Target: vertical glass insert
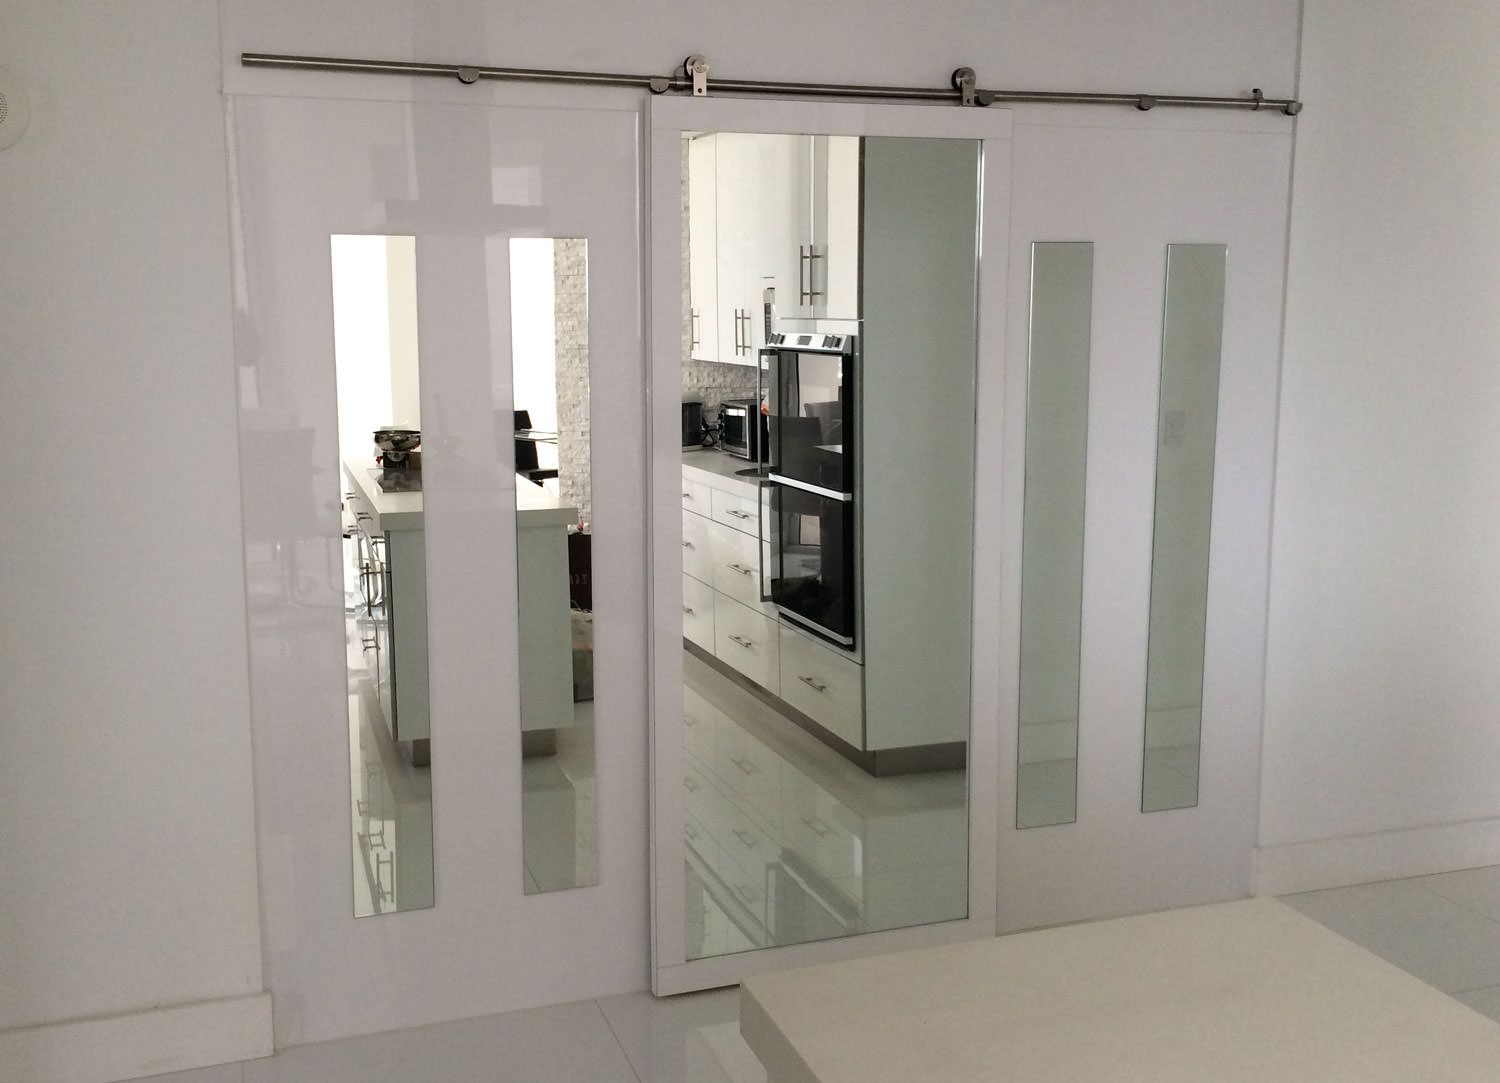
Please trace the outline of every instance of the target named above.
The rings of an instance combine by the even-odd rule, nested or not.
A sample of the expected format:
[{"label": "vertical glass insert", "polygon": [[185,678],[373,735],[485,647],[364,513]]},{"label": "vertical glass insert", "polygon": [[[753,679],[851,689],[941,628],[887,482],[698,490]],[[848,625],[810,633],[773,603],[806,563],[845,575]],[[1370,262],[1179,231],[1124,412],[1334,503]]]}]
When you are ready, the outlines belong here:
[{"label": "vertical glass insert", "polygon": [[598,883],[598,842],[594,728],[593,606],[591,568],[591,472],[587,241],[580,238],[512,238],[510,260],[522,768],[523,890],[528,895]]},{"label": "vertical glass insert", "polygon": [[1142,790],[1142,812],[1192,807],[1198,804],[1201,723],[1213,481],[1227,248],[1220,244],[1174,244],[1168,246],[1159,403]]},{"label": "vertical glass insert", "polygon": [[1070,823],[1076,819],[1083,540],[1092,307],[1093,244],[1089,242],[1038,242],[1033,244],[1023,521],[1017,793],[1017,827],[1025,828]]},{"label": "vertical glass insert", "polygon": [[423,509],[415,247],[413,236],[334,235],[330,242],[339,446],[344,546],[346,694],[350,757],[354,911],[360,917],[433,906],[434,901],[424,513]]}]

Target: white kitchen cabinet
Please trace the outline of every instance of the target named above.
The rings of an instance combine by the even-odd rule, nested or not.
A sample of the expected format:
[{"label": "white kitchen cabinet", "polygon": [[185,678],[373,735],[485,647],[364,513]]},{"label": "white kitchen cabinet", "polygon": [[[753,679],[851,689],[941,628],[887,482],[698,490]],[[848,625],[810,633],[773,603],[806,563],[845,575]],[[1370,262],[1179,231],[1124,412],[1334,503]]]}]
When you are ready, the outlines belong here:
[{"label": "white kitchen cabinet", "polygon": [[718,658],[763,688],[773,690],[779,688],[779,661],[778,626],[776,621],[717,591],[714,596],[715,653]]},{"label": "white kitchen cabinet", "polygon": [[780,629],[779,651],[780,687],[781,698],[855,748],[864,748],[862,667],[851,658],[816,641],[811,637],[783,624]]},{"label": "white kitchen cabinet", "polygon": [[717,267],[718,263],[716,230],[717,176],[717,135],[710,133],[695,137],[688,142],[689,256],[689,281],[691,336],[691,355],[694,360],[720,361],[717,298]]},{"label": "white kitchen cabinet", "polygon": [[715,648],[714,617],[714,604],[715,592],[711,586],[688,575],[683,575],[683,633],[684,637],[706,651],[713,652]]},{"label": "white kitchen cabinet", "polygon": [[713,582],[713,561],[711,550],[710,521],[701,515],[688,511],[683,512],[683,536],[682,541],[684,573],[705,584]]}]

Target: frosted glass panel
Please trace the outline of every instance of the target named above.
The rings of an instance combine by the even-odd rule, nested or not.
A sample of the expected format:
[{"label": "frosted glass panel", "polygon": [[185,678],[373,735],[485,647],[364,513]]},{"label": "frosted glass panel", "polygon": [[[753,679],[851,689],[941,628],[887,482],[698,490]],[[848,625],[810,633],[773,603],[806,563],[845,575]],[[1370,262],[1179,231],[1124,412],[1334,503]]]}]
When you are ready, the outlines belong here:
[{"label": "frosted glass panel", "polygon": [[1089,242],[1038,242],[1033,245],[1023,531],[1020,646],[1021,650],[1016,825],[1025,828],[1074,822],[1076,815],[1083,536],[1092,307],[1093,244]]},{"label": "frosted glass panel", "polygon": [[1213,480],[1227,248],[1217,244],[1168,245],[1159,402],[1142,800],[1142,812],[1192,807],[1198,804],[1201,720]]},{"label": "frosted glass panel", "polygon": [[515,238],[510,241],[510,268],[522,766],[523,892],[530,894],[598,884],[598,814],[595,776],[590,402],[587,241],[580,238]]}]

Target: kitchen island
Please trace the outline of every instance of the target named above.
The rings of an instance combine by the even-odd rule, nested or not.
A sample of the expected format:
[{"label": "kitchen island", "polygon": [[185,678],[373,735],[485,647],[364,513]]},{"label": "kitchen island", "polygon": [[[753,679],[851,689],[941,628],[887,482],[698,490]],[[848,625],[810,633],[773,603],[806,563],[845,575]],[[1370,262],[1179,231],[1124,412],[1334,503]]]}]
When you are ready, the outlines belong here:
[{"label": "kitchen island", "polygon": [[[375,653],[371,663],[387,728],[393,740],[421,742],[413,748],[415,762],[423,762],[430,733],[427,651],[427,603],[423,493],[419,490],[387,492],[380,487],[381,469],[356,460],[343,461],[346,524],[358,531],[364,573],[373,577],[382,604],[375,624],[378,631],[366,648]],[[520,697],[523,743],[528,753],[545,753],[556,747],[556,730],[573,724],[572,618],[569,597],[568,528],[578,523],[578,510],[519,474],[516,478],[517,561]]]}]

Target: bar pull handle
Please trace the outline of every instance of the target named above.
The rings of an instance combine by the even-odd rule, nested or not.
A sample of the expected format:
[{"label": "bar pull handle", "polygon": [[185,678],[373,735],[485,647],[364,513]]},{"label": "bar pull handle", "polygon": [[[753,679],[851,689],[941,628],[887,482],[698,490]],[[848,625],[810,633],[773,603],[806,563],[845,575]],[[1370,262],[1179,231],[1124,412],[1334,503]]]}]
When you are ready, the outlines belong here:
[{"label": "bar pull handle", "polygon": [[[747,520],[753,518],[753,516],[737,509],[726,509],[725,514],[741,520]],[[753,423],[757,419],[751,419]]]},{"label": "bar pull handle", "polygon": [[803,675],[799,675],[797,679],[817,692],[822,693],[826,692],[828,687],[826,683],[821,683],[811,676]]},{"label": "bar pull handle", "polygon": [[802,822],[821,839],[826,837],[831,833],[829,828],[819,819],[815,817],[809,818],[803,817]]},{"label": "bar pull handle", "polygon": [[685,540],[682,543],[682,548],[690,550],[695,549],[695,544],[689,541]]},{"label": "bar pull handle", "polygon": [[699,328],[700,326],[700,314],[694,309],[690,309],[690,333],[691,337],[690,346],[691,349],[697,349],[701,341]]},{"label": "bar pull handle", "polygon": [[685,605],[681,607],[684,614],[691,617],[696,615],[695,610],[691,607]]},{"label": "bar pull handle", "polygon": [[754,645],[753,641],[738,635],[732,633],[727,636],[731,641],[744,648],[748,649],[752,649]]},{"label": "bar pull handle", "polygon": [[754,570],[736,562],[726,565],[729,569],[745,576],[750,577],[754,575]]}]

